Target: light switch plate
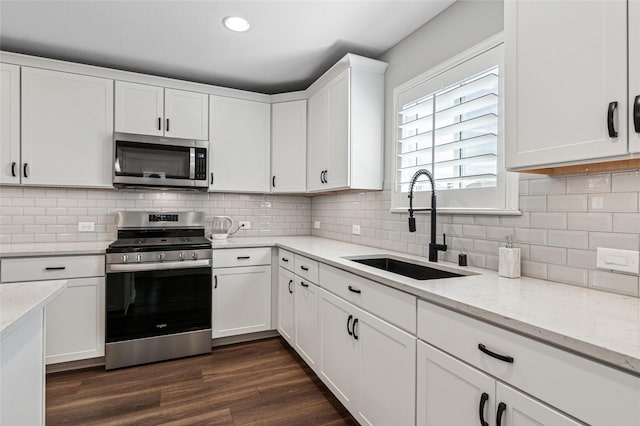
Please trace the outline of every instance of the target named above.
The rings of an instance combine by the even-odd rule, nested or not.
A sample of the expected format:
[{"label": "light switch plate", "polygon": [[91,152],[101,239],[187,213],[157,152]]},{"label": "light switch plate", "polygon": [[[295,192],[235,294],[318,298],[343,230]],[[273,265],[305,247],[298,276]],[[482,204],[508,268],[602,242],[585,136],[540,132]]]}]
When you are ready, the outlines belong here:
[{"label": "light switch plate", "polygon": [[320,229],[320,221],[314,221],[314,229]]},{"label": "light switch plate", "polygon": [[597,247],[597,268],[629,273],[638,274],[640,261],[640,251],[616,249]]},{"label": "light switch plate", "polygon": [[252,228],[251,223],[251,221],[239,221],[237,225],[243,229],[250,229]]},{"label": "light switch plate", "polygon": [[95,232],[95,223],[93,222],[78,222],[78,232]]},{"label": "light switch plate", "polygon": [[360,225],[358,224],[353,224],[352,227],[352,234],[356,235],[360,235],[361,233]]}]

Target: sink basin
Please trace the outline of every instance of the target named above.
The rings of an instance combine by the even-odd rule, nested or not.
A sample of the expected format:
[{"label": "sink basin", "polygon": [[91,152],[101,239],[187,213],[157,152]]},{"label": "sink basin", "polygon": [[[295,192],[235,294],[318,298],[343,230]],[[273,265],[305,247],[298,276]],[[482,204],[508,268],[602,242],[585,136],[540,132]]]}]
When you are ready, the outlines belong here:
[{"label": "sink basin", "polygon": [[346,258],[355,262],[393,273],[419,280],[428,280],[435,279],[459,277],[467,275],[473,275],[475,274],[467,271],[460,271],[464,273],[458,273],[443,269],[439,269],[430,267],[416,263],[412,263],[405,261],[389,257],[368,257],[364,258],[352,257]]}]

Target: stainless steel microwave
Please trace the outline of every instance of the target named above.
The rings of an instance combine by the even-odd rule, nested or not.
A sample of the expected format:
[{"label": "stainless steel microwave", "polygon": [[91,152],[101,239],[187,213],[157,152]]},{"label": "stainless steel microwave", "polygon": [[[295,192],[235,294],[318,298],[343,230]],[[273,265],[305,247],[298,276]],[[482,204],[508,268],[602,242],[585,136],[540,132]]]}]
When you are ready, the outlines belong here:
[{"label": "stainless steel microwave", "polygon": [[146,187],[151,188],[182,189],[192,189],[206,190],[208,186],[208,141],[189,140],[119,133],[114,133],[114,152],[113,183],[116,188]]}]

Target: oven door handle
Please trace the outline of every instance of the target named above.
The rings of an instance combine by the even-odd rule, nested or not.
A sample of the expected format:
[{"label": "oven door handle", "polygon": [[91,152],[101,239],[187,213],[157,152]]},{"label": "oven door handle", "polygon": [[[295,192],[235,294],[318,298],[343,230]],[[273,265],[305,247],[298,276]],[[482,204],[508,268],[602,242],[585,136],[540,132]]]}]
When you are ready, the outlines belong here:
[{"label": "oven door handle", "polygon": [[149,271],[165,270],[186,269],[206,267],[212,267],[211,259],[200,259],[202,260],[184,261],[158,262],[134,264],[114,264],[106,265],[106,272],[126,272]]}]

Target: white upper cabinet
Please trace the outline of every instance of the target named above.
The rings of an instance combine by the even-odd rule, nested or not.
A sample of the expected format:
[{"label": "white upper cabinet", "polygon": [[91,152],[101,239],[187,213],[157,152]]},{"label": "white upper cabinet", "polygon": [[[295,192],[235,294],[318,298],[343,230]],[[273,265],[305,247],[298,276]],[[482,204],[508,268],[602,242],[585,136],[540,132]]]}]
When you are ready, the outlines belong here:
[{"label": "white upper cabinet", "polygon": [[[505,2],[505,26],[506,162],[507,168],[519,169],[620,156],[628,153],[627,22],[627,2],[602,0],[586,2],[564,1],[514,1]],[[634,56],[638,56],[637,47]]]},{"label": "white upper cabinet", "polygon": [[0,64],[0,175],[0,183],[17,184],[20,182],[20,71],[20,67],[8,64]]},{"label": "white upper cabinet", "polygon": [[312,192],[346,189],[382,190],[383,167],[384,74],[387,64],[379,61],[348,54],[309,88],[307,170],[307,191]]},{"label": "white upper cabinet", "polygon": [[210,158],[209,163],[211,168],[210,185],[209,191],[269,192],[270,186],[270,105],[266,103],[216,96],[210,96]]},{"label": "white upper cabinet", "polygon": [[34,68],[22,67],[22,125],[21,129],[22,137],[21,149],[22,155],[22,183],[36,185],[107,187],[112,187],[112,169],[111,165],[113,130],[113,80]]},{"label": "white upper cabinet", "polygon": [[128,82],[116,81],[116,86],[115,130],[118,132],[170,137],[186,139],[208,140],[208,95],[199,93]]},{"label": "white upper cabinet", "polygon": [[277,103],[271,105],[271,129],[272,133],[271,140],[271,192],[276,193],[294,193],[306,191],[306,151],[307,129],[307,104],[306,100]]},{"label": "white upper cabinet", "polygon": [[640,153],[640,0],[632,0],[628,2],[629,23],[628,27],[629,31],[629,100],[630,104],[629,109],[629,151],[632,153]]}]

